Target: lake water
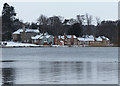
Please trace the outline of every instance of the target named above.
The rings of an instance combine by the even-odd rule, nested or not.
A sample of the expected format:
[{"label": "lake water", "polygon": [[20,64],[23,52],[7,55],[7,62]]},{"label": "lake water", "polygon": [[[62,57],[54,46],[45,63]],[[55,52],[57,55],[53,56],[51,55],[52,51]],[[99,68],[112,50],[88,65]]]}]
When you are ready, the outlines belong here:
[{"label": "lake water", "polygon": [[2,69],[2,78],[2,82],[6,84],[117,84],[118,82],[118,62],[117,64],[118,58],[118,48],[112,47],[105,47],[107,48],[101,47],[82,47],[74,48],[70,47],[68,48],[4,48],[2,51],[2,68],[1,67],[0,70]]}]

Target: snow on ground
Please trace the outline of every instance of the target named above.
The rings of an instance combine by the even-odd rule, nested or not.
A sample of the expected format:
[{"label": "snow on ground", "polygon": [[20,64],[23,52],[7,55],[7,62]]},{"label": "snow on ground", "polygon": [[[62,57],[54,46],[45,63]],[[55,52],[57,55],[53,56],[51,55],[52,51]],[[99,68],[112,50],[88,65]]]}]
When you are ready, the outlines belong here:
[{"label": "snow on ground", "polygon": [[[3,45],[3,47],[40,47],[38,46],[42,47],[45,45],[39,45],[27,43],[14,42],[12,41],[8,42],[4,41],[3,43],[2,41],[2,44],[7,43],[7,45]],[[68,47],[66,46],[54,45],[51,46],[54,47]]]},{"label": "snow on ground", "polygon": [[30,46],[40,46],[35,44],[24,43],[16,42],[11,41],[9,42],[4,42],[2,43],[7,43],[6,47],[7,45],[7,47],[20,46],[27,46],[25,47]]}]

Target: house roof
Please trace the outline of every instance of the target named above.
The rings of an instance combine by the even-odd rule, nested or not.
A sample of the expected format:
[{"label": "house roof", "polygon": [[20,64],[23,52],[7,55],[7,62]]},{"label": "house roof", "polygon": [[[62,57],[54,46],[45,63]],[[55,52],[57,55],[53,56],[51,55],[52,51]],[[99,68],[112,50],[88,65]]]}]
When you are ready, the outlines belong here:
[{"label": "house roof", "polygon": [[84,38],[78,37],[80,38],[76,38],[80,41],[84,41]]},{"label": "house roof", "polygon": [[50,38],[50,35],[47,35],[44,37],[49,38]]},{"label": "house roof", "polygon": [[37,33],[41,32],[37,29],[26,29],[25,33],[26,32],[31,32]]},{"label": "house roof", "polygon": [[[25,31],[26,32],[31,32],[38,33],[41,32],[37,29],[28,29],[28,27]],[[15,34],[21,34],[19,33],[23,32],[23,29],[19,29],[16,31],[12,33]]]},{"label": "house roof", "polygon": [[110,39],[104,36],[102,36],[100,37],[104,40],[108,40]]},{"label": "house roof", "polygon": [[95,41],[94,38],[85,38],[84,41]]},{"label": "house roof", "polygon": [[39,34],[41,35],[37,35],[33,37],[30,38],[33,39],[43,39],[44,37],[49,38],[50,38],[51,35],[47,34],[42,35],[44,34]]},{"label": "house roof", "polygon": [[78,40],[81,41],[94,41],[94,38],[83,38],[79,37]]},{"label": "house roof", "polygon": [[64,43],[64,41],[59,41],[62,43]]},{"label": "house roof", "polygon": [[24,31],[22,30],[24,29],[19,29],[16,31],[12,33],[15,34],[19,34]]},{"label": "house roof", "polygon": [[[66,35],[66,38],[71,39],[72,37],[72,35]],[[61,37],[61,39],[65,39],[64,36],[58,36],[59,40]],[[73,38],[77,38],[74,34],[73,37]]]},{"label": "house roof", "polygon": [[41,38],[42,35],[37,35],[33,37],[30,38],[33,39],[37,39]]},{"label": "house roof", "polygon": [[78,38],[79,41],[95,41],[94,38],[94,36],[92,35],[83,35],[83,36]]},{"label": "house roof", "polygon": [[64,39],[64,36],[58,36],[59,40],[60,38]]},{"label": "house roof", "polygon": [[97,38],[94,39],[97,41],[103,41],[101,37],[100,36]]},{"label": "house roof", "polygon": [[[72,35],[66,35],[67,38],[72,38]],[[73,38],[77,38],[74,34],[73,37]]]},{"label": "house roof", "polygon": [[81,37],[88,38],[94,38],[94,36],[92,35],[84,35]]},{"label": "house roof", "polygon": [[104,36],[100,36],[96,38],[92,35],[83,35],[83,37],[76,38],[80,41],[97,41],[110,40],[108,38]]}]

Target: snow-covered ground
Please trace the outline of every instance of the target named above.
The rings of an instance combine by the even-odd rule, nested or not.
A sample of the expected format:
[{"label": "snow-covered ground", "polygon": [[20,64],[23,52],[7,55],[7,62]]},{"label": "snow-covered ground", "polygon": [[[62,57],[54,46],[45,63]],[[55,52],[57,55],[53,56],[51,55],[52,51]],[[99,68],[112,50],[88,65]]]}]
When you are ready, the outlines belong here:
[{"label": "snow-covered ground", "polygon": [[[39,45],[27,43],[15,42],[11,41],[7,42],[5,41],[3,42],[2,43],[2,47],[41,47],[46,45]],[[63,46],[57,45],[53,45],[50,47],[69,47],[67,46]],[[8,45],[3,45],[6,43]]]},{"label": "snow-covered ground", "polygon": [[40,45],[33,44],[25,43],[15,42],[11,41],[9,42],[4,42],[1,44],[6,43],[7,43],[6,47],[10,47],[17,46],[23,47],[21,46],[25,47],[34,46],[35,47]]},{"label": "snow-covered ground", "polygon": [[[27,43],[15,42],[11,41],[7,42],[9,41],[6,41],[2,42],[2,47],[41,47],[46,45],[39,45]],[[67,46],[63,46],[57,45],[53,45],[50,47],[69,47]],[[5,45],[6,42],[7,45]]]}]

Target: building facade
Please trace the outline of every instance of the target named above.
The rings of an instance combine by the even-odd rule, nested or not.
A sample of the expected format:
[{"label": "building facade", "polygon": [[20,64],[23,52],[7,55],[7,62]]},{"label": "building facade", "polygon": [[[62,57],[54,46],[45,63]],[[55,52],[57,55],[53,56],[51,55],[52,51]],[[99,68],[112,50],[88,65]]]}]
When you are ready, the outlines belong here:
[{"label": "building facade", "polygon": [[24,28],[26,29],[19,29],[12,34],[13,38],[13,41],[20,41],[24,43],[31,43],[32,40],[31,39],[32,36],[39,35],[40,33],[38,29],[28,29]]}]

